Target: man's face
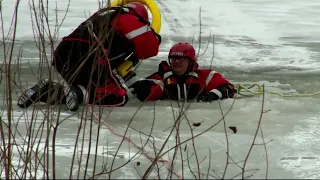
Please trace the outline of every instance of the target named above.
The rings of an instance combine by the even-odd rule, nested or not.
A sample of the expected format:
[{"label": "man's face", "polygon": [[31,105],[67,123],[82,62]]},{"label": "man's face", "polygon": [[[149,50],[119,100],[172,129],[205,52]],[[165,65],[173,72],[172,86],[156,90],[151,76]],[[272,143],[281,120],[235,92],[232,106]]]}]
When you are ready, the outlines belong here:
[{"label": "man's face", "polygon": [[174,74],[179,75],[183,75],[188,70],[190,61],[188,58],[184,57],[173,57],[169,59],[171,64],[171,68],[172,68]]}]

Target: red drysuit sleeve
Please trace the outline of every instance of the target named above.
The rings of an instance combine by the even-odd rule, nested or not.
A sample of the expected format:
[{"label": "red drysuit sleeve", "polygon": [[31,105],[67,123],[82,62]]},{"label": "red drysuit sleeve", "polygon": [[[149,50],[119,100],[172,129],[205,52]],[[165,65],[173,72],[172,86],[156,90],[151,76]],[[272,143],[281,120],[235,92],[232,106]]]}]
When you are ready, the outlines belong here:
[{"label": "red drysuit sleeve", "polygon": [[151,101],[158,100],[162,97],[164,90],[163,91],[164,86],[163,83],[163,79],[159,73],[158,72],[151,75],[146,78],[148,81],[152,81],[154,82],[152,86],[150,88],[149,94],[147,98],[146,97],[146,101]]},{"label": "red drysuit sleeve", "polygon": [[131,43],[132,41],[134,48],[134,52],[136,56],[139,59],[146,59],[157,55],[159,51],[160,41],[153,30],[152,30],[150,26],[140,21],[139,18],[133,15],[129,14],[122,14],[117,19],[117,17],[112,20],[112,26],[115,27],[116,32],[120,33],[119,32],[128,38]]},{"label": "red drysuit sleeve", "polygon": [[219,73],[215,71],[208,69],[204,69],[206,70],[200,70],[203,75],[203,82],[204,80],[206,84],[206,88],[204,89],[204,93],[211,92],[213,92],[217,94],[221,98],[232,98],[235,94],[236,91],[235,90],[234,85],[223,76]]}]

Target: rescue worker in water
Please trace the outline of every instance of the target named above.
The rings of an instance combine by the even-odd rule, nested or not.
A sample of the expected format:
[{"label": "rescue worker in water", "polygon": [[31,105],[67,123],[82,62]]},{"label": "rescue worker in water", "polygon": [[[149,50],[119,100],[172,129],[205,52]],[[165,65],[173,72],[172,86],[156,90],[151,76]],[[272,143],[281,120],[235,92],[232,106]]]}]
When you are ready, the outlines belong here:
[{"label": "rescue worker in water", "polygon": [[162,61],[158,67],[158,71],[144,79],[139,79],[138,76],[132,76],[132,78],[127,81],[127,85],[131,88],[133,88],[133,92],[140,101],[149,101],[162,99],[183,100],[193,100],[209,102],[220,99],[233,98],[237,92],[233,84],[219,73],[210,69],[199,69],[196,60],[196,53],[194,48],[191,44],[184,42],[179,42],[171,47],[168,56],[168,61]]}]

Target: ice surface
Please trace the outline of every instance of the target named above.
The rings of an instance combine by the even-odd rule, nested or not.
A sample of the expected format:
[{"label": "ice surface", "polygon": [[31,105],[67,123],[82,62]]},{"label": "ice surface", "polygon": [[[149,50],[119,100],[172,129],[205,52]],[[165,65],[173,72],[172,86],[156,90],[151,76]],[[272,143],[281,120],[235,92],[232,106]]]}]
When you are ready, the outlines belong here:
[{"label": "ice surface", "polygon": [[[224,70],[227,76],[229,71],[238,73],[226,77],[238,82],[253,82],[257,80],[265,84],[268,90],[300,92],[319,91],[318,75],[319,57],[319,2],[314,0],[302,1],[294,0],[290,1],[234,0],[200,0],[196,1],[190,0],[157,0],[163,19],[161,34],[164,40],[161,46],[161,51],[157,57],[145,63],[150,69],[144,68],[142,72],[156,68],[155,62],[166,59],[169,47],[175,42],[189,40],[194,36],[198,40],[199,28],[199,10],[201,6],[202,38],[203,44],[199,51],[201,55],[204,51],[211,30],[215,37],[213,68]],[[278,96],[268,94],[265,109],[272,109],[264,115],[262,126],[266,141],[272,141],[268,144],[269,178],[320,178],[318,171],[320,166],[318,141],[320,137],[319,128],[319,101],[318,97],[302,98],[282,98]],[[238,127],[238,133],[230,136],[230,146],[232,157],[237,161],[242,161],[247,153],[253,138],[260,115],[262,96],[249,98],[237,99],[234,108],[226,118],[227,126],[234,126]],[[173,112],[178,113],[178,108],[171,108],[171,102],[156,102],[155,109],[152,103],[147,103],[134,118],[131,127],[147,133],[151,131],[152,121],[155,114],[155,125],[153,131],[156,147],[160,148],[169,132],[168,127],[172,126],[173,120]],[[61,124],[57,138],[56,149],[59,177],[64,178],[69,176],[69,168],[64,164],[70,164],[75,142],[77,130],[80,122],[80,114],[73,115],[64,109],[60,116],[68,119]],[[223,171],[226,157],[226,143],[223,125],[219,125],[197,138],[196,143],[201,159],[208,155],[210,146],[213,160],[212,168],[221,175]],[[38,54],[35,46],[31,41],[33,37],[30,14],[29,1],[21,1],[19,11],[18,40],[24,41],[24,60],[37,63]],[[68,34],[97,9],[98,5],[88,0],[72,1],[68,14],[58,34],[60,38]],[[218,103],[210,103],[193,103],[187,113],[188,119],[194,122],[202,122],[201,126],[196,128],[195,133],[201,132],[222,118]],[[122,108],[116,108],[110,113],[111,109],[104,108],[104,120],[120,134],[124,132],[127,124],[138,109],[139,102],[134,101]],[[97,149],[99,170],[103,159],[107,157],[112,158],[116,148],[122,139],[104,128],[101,132],[98,146],[94,135],[91,146],[91,156]],[[261,170],[254,177],[264,178],[265,164],[265,154],[262,146],[256,146],[248,164],[248,168],[258,168]],[[115,173],[115,178],[125,178],[140,177],[134,167],[137,161],[141,162],[141,168],[145,170],[149,162],[142,154],[138,160],[132,161],[129,165]],[[52,28],[55,23],[54,13],[58,11],[58,18],[60,22],[68,5],[66,0],[49,1],[49,20]],[[30,124],[32,116],[31,109],[25,111],[15,107],[13,113],[15,121],[19,124],[20,132],[27,134],[25,126]],[[125,141],[117,157],[117,167],[127,161],[138,149],[131,145],[129,154],[129,143]],[[10,21],[13,16],[14,1],[3,1],[5,33],[9,30]],[[199,58],[200,66],[210,65],[213,52],[211,43],[206,53]],[[130,128],[130,134],[133,141],[141,146],[141,138],[144,142],[147,138]],[[181,139],[190,137],[190,129],[185,118],[181,126]],[[85,134],[84,138],[84,153],[89,155],[89,135]],[[226,100],[221,102],[224,112],[231,106],[234,100]],[[233,164],[227,177],[231,177],[236,173],[242,171]],[[312,70],[313,77],[307,78],[302,78],[304,70]],[[28,65],[21,66],[29,71],[23,78],[29,80],[30,73]],[[208,166],[207,158],[201,167],[204,173]],[[176,143],[173,135],[169,140],[169,147]],[[181,174],[181,166],[178,162],[174,169]],[[93,123],[93,134],[97,133],[97,124]],[[168,170],[162,168],[164,179]],[[6,121],[7,114],[3,113],[2,120]],[[191,151],[192,144],[188,141],[187,146]],[[274,74],[274,76],[264,76],[264,73]],[[44,117],[43,112],[39,112],[39,118]],[[40,149],[45,145],[42,138]],[[261,144],[261,135],[256,141]],[[147,148],[148,153],[152,154],[151,148]],[[73,170],[77,173],[78,163]],[[107,146],[109,153],[104,155]],[[18,163],[19,159],[14,157],[14,161]],[[42,125],[40,120],[36,126]],[[193,177],[190,173],[185,177]],[[90,158],[90,168],[93,162]],[[194,162],[192,167],[196,171]],[[22,145],[21,149],[27,148]]]}]

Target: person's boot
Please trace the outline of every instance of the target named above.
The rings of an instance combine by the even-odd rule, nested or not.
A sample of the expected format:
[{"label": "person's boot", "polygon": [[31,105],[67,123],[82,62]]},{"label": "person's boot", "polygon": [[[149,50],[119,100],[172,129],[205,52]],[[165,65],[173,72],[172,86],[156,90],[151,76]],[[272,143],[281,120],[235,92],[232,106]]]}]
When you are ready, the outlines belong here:
[{"label": "person's boot", "polygon": [[[40,81],[39,81],[36,85],[26,90],[22,93],[18,99],[18,101],[17,105],[22,108],[27,108],[31,105],[36,102],[44,102],[44,103],[48,102],[48,98],[50,102],[50,104],[53,104],[58,100],[63,98],[63,86],[57,83],[51,82],[50,83],[48,79],[44,79]],[[50,96],[49,98],[49,94],[50,92]]]},{"label": "person's boot", "polygon": [[79,85],[74,85],[70,86],[70,89],[66,97],[66,104],[69,110],[72,111],[77,111],[79,107],[79,105],[84,104],[86,100],[85,98],[86,92],[85,88]]}]

